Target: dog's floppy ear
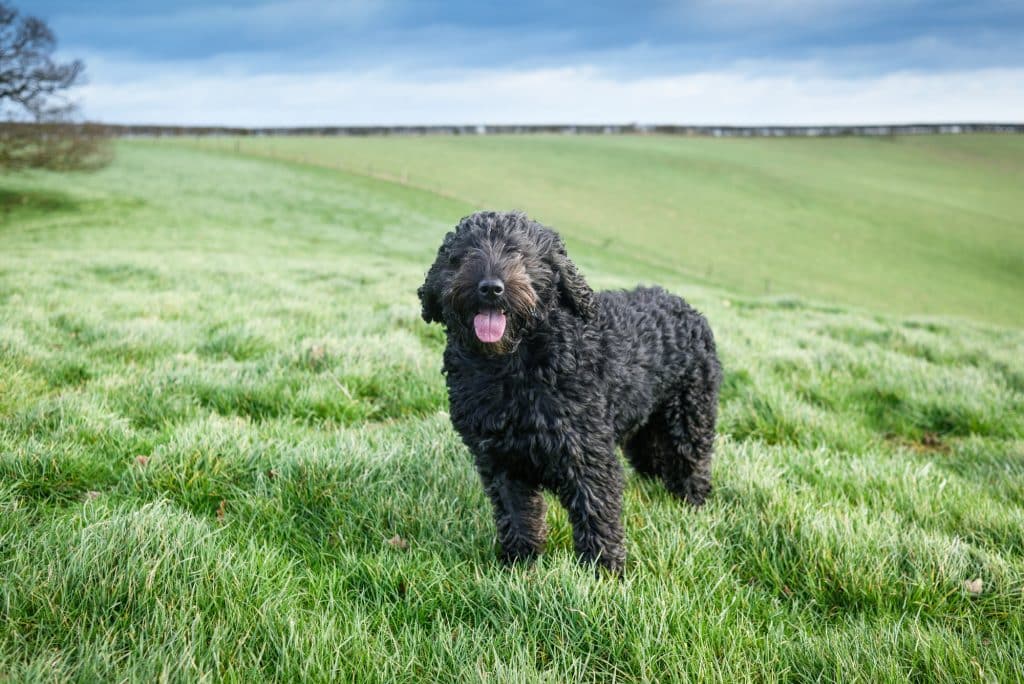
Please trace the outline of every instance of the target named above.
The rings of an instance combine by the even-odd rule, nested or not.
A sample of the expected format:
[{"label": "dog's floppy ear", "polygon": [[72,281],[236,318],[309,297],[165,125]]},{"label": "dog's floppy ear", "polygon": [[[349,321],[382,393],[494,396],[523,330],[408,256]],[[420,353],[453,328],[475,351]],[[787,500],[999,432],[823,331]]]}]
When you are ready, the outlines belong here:
[{"label": "dog's floppy ear", "polygon": [[547,230],[552,239],[549,251],[549,258],[556,274],[557,285],[561,301],[568,306],[578,315],[587,320],[592,319],[596,314],[596,305],[593,291],[567,255],[565,246],[558,234],[553,231]]},{"label": "dog's floppy ear", "polygon": [[443,322],[443,313],[441,301],[442,292],[444,285],[441,279],[443,268],[449,259],[451,246],[455,238],[455,232],[448,232],[445,237],[438,251],[435,261],[428,271],[424,283],[417,289],[417,294],[421,302],[421,316],[426,323]]}]

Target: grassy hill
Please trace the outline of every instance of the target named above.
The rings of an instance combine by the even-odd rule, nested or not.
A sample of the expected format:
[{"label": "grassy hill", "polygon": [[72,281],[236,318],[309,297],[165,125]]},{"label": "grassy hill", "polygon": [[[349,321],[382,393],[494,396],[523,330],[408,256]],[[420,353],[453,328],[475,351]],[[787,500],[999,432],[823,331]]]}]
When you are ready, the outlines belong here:
[{"label": "grassy hill", "polygon": [[[654,278],[694,302],[713,323],[726,367],[713,499],[698,513],[683,508],[659,486],[630,476],[626,504],[629,558],[624,582],[597,579],[575,565],[565,512],[551,506],[549,553],[532,569],[505,570],[496,561],[490,512],[467,454],[448,423],[440,366],[441,333],[421,323],[414,294],[443,232],[477,202],[321,166],[246,155],[176,143],[120,142],[116,164],[94,175],[23,174],[0,181],[0,680],[157,680],[405,681],[750,680],[1020,680],[1024,669],[1024,331],[955,319],[874,314],[795,297],[752,297],[694,282],[685,266],[666,262],[660,240],[634,231],[591,237],[583,230],[644,209],[644,197],[604,187],[618,213],[587,203],[612,168],[595,153],[594,174],[566,157],[576,191],[530,186],[553,207],[537,216],[564,227],[591,283],[606,288]],[[1021,199],[972,182],[980,158],[1004,165],[1007,178],[1023,163],[992,140],[948,142],[965,163],[913,164],[932,178],[967,178],[979,203],[959,211],[953,196],[935,214],[975,218],[980,207],[1015,217],[985,238],[1021,219]],[[776,207],[779,234],[764,259],[778,265],[786,249],[784,206],[800,195],[785,183],[760,198]],[[929,142],[817,141],[849,151],[871,144],[915,158]],[[738,222],[753,212],[708,178],[690,197],[733,203]],[[975,256],[996,272],[1021,253],[979,246]],[[443,144],[432,140],[343,141],[370,150]],[[899,277],[925,294],[954,287],[911,270]],[[873,215],[856,192],[825,203]],[[522,167],[509,163],[503,195],[511,205]],[[910,227],[926,193],[908,179],[923,197],[913,210],[887,199]],[[551,139],[551,158],[590,141]],[[678,141],[679,148],[717,154],[712,141]],[[481,140],[451,154],[483,154],[471,145],[514,146],[507,140]],[[873,302],[849,283],[844,297],[868,307]],[[653,141],[615,138],[626,154]],[[729,282],[726,256],[707,281]],[[798,140],[803,160],[829,157]],[[793,271],[793,283],[813,283],[814,269]],[[1014,312],[993,304],[991,319],[1012,321]],[[878,309],[911,307],[895,294]],[[980,283],[984,267],[957,266]],[[986,286],[1008,298],[1002,280]],[[577,201],[581,222],[566,223]]]},{"label": "grassy hill", "polygon": [[613,271],[625,255],[641,264],[640,274],[667,272],[690,282],[703,282],[749,295],[794,295],[900,314],[955,314],[976,320],[1024,326],[1024,204],[1019,198],[1024,182],[1024,137],[1000,135],[812,139],[719,139],[643,136],[496,136],[393,138],[279,138],[186,140],[181,143],[301,161],[377,176],[436,191],[480,208],[519,208],[541,217],[590,249],[590,256]]}]

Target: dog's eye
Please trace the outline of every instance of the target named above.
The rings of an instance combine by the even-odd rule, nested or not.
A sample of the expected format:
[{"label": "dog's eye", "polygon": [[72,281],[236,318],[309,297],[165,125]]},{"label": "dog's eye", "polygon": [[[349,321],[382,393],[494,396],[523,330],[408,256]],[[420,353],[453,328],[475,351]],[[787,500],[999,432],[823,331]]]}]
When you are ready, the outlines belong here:
[{"label": "dog's eye", "polygon": [[448,257],[449,265],[453,267],[458,267],[461,262],[461,256],[452,254]]}]

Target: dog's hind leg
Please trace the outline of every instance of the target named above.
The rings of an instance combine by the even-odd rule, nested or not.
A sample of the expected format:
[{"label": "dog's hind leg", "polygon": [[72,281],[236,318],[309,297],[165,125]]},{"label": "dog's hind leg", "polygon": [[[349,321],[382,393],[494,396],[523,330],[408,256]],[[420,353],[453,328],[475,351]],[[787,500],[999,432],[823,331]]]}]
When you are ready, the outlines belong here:
[{"label": "dog's hind leg", "polygon": [[648,421],[623,443],[623,451],[631,464],[638,474],[650,478],[659,476],[663,469],[664,462],[671,457],[674,447],[673,443],[669,436],[663,408],[657,410],[649,417]]},{"label": "dog's hind leg", "polygon": [[718,392],[721,370],[715,357],[707,357],[693,368],[680,383],[678,394],[667,402],[664,413],[666,431],[665,436],[672,443],[671,453],[660,466],[659,470],[667,488],[674,494],[696,507],[701,506],[711,491],[711,463],[716,427]]}]

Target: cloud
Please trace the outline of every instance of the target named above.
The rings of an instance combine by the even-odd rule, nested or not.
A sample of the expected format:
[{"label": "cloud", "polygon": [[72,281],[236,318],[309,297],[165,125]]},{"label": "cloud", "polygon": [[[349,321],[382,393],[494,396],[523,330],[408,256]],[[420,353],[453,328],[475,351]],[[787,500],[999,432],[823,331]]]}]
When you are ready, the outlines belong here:
[{"label": "cloud", "polygon": [[65,49],[136,61],[182,62],[235,55],[252,72],[400,67],[408,71],[478,67],[501,68],[552,68],[588,64],[632,74],[692,72],[727,68],[743,60],[814,61],[843,73],[1024,66],[1024,52],[1018,48],[1024,24],[1024,4],[1000,0],[967,2],[907,0],[778,0],[693,0],[689,2],[605,3],[575,4],[528,0],[499,4],[462,0],[350,0],[277,0],[223,4],[188,1],[173,3],[127,3],[122,0],[98,0],[87,4],[56,0],[37,0],[38,12],[51,19]]},{"label": "cloud", "polygon": [[1017,121],[1024,110],[1024,68],[966,70],[939,74],[911,71],[855,78],[830,77],[812,65],[794,65],[786,75],[781,68],[713,71],[623,79],[591,66],[547,69],[466,71],[431,80],[406,77],[390,71],[366,72],[330,71],[303,75],[277,73],[221,75],[195,67],[107,80],[84,87],[80,93],[88,117],[112,122],[258,126],[465,123],[608,123],[763,124],[882,123],[956,121]]},{"label": "cloud", "polygon": [[1024,52],[1019,47],[1024,21],[1024,4],[1010,0],[778,0],[707,0],[577,4],[527,0],[495,5],[474,0],[291,0],[260,0],[223,4],[186,0],[170,4],[106,0],[35,0],[33,11],[53,21],[66,57],[84,57],[90,84],[79,92],[88,116],[112,121],[257,125],[304,125],[351,123],[618,121],[709,123],[797,123],[1020,118]]},{"label": "cloud", "polygon": [[367,48],[366,38],[389,25],[395,19],[396,0],[347,0],[341,3],[322,0],[276,0],[271,2],[219,4],[187,2],[165,3],[138,3],[126,8],[118,2],[100,0],[94,3],[55,7],[48,13],[36,12],[49,21],[66,51],[101,52],[106,55],[141,61],[161,60],[180,61],[251,52],[275,57],[279,63],[293,55],[342,55],[356,41]]}]

